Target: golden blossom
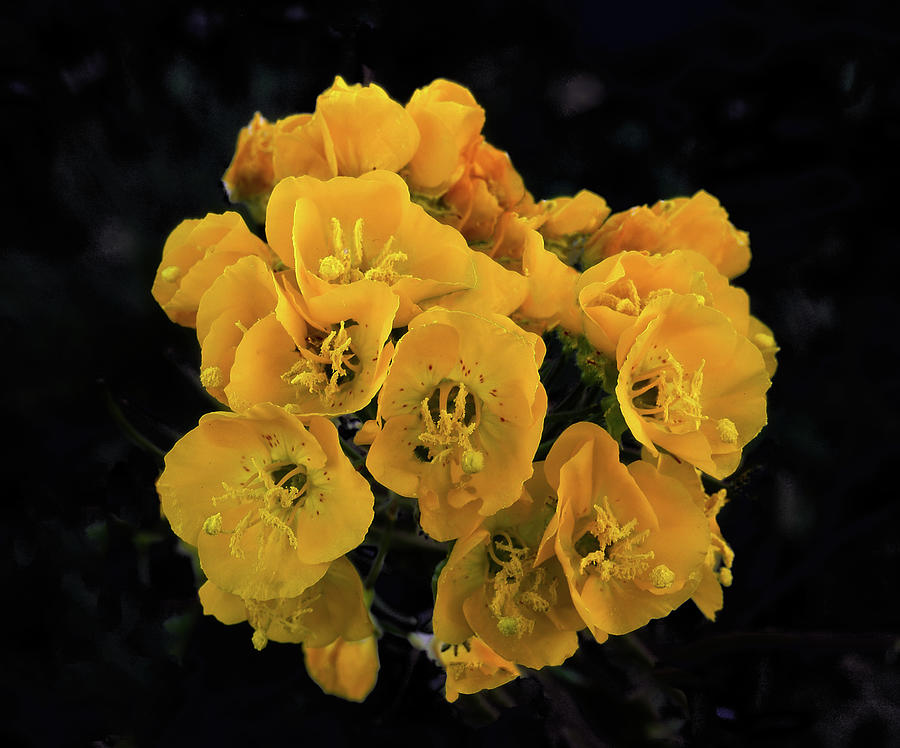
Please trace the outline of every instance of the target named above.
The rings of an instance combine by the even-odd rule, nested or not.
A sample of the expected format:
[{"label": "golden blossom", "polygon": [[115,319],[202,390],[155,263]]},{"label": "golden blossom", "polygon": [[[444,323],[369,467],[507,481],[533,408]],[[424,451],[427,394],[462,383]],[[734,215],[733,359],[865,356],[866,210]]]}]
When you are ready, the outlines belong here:
[{"label": "golden blossom", "polygon": [[622,333],[617,346],[616,357],[619,371],[616,394],[624,419],[635,438],[656,456],[660,447],[718,479],[728,476],[738,467],[743,448],[766,424],[766,393],[771,383],[762,355],[755,345],[737,332],[728,317],[693,295],[672,294],[658,299],[645,308],[632,326]]},{"label": "golden blossom", "polygon": [[259,600],[295,597],[323,577],[332,561],[361,543],[373,518],[374,499],[367,481],[357,473],[341,450],[336,428],[324,418],[313,416],[305,423],[272,404],[260,404],[242,413],[211,412],[202,417],[197,427],[179,440],[166,456],[166,467],[156,483],[163,511],[175,533],[188,543],[197,547],[201,566],[213,584],[240,597]]},{"label": "golden blossom", "polygon": [[367,459],[367,467],[378,482],[401,495],[418,498],[423,529],[438,540],[447,540],[470,532],[481,519],[515,502],[532,470],[532,459],[540,437],[547,399],[537,371],[545,351],[541,338],[518,329],[506,316],[484,317],[469,313],[435,308],[416,317],[397,345],[391,368],[378,398],[378,417],[384,425],[375,435]]},{"label": "golden blossom", "polygon": [[596,639],[602,642],[611,634],[620,635],[635,630],[654,618],[661,618],[690,598],[699,583],[709,543],[709,528],[706,516],[680,483],[639,460],[626,466],[620,462],[618,445],[601,427],[585,422],[573,424],[561,434],[551,449],[544,466],[547,482],[558,494],[557,516],[547,526],[538,556],[538,564],[555,554],[564,571],[574,605]]}]

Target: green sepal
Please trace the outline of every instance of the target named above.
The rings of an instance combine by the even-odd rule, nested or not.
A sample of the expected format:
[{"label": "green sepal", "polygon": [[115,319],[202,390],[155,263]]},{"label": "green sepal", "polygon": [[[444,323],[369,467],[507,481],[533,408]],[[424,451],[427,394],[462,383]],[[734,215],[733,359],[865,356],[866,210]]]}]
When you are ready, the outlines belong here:
[{"label": "green sepal", "polygon": [[433,600],[436,601],[437,588],[438,580],[443,569],[447,564],[453,544],[451,544],[446,556],[435,566],[431,581],[431,587],[433,595]]},{"label": "green sepal", "polygon": [[603,409],[603,416],[607,432],[622,446],[622,435],[628,430],[628,426],[621,411],[621,409],[618,399],[614,393],[601,398],[601,406]]}]

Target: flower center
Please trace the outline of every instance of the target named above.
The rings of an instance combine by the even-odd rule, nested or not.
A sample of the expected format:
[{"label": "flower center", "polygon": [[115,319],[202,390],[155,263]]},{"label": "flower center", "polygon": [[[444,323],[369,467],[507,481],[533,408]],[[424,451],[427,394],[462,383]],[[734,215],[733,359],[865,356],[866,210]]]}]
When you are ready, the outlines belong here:
[{"label": "flower center", "polygon": [[484,466],[484,454],[472,444],[471,439],[480,422],[481,404],[467,389],[464,383],[445,382],[433,391],[431,396],[422,400],[420,408],[424,430],[417,436],[421,443],[414,451],[417,457],[423,461],[444,463],[452,457],[458,456],[463,471],[470,474],[480,472]]},{"label": "flower center", "polygon": [[253,628],[252,643],[257,650],[262,650],[268,642],[268,632],[272,625],[276,623],[286,630],[295,639],[310,633],[310,629],[303,625],[303,618],[312,611],[311,604],[322,595],[313,588],[309,588],[296,598],[264,600],[243,599],[247,609],[248,621]]},{"label": "flower center", "polygon": [[490,572],[493,576],[488,583],[493,592],[488,606],[497,621],[498,629],[502,635],[520,637],[534,630],[534,613],[545,613],[557,600],[557,579],[548,580],[546,569],[532,567],[536,552],[503,531],[494,534],[487,548]]},{"label": "flower center", "polygon": [[591,301],[592,305],[607,307],[621,313],[637,317],[643,307],[641,299],[633,280],[626,278],[621,278],[599,294]]},{"label": "flower center", "polygon": [[658,364],[633,375],[629,394],[636,412],[643,417],[653,420],[673,434],[682,434],[697,431],[705,417],[702,413],[700,398],[703,381],[704,359],[696,370],[689,373],[667,348],[665,355],[660,358]]},{"label": "flower center", "polygon": [[205,520],[202,528],[208,535],[230,534],[229,551],[234,558],[244,558],[244,553],[240,546],[242,535],[247,529],[261,521],[270,528],[286,538],[291,548],[297,549],[297,538],[291,526],[297,506],[303,508],[308,484],[306,467],[286,460],[262,466],[254,461],[256,472],[236,487],[223,482],[224,493],[212,499],[214,506],[228,500],[249,505],[247,512],[231,531],[224,530],[221,512],[212,515]]},{"label": "flower center", "polygon": [[313,334],[307,337],[308,348],[299,350],[301,358],[290,367],[280,378],[285,382],[319,396],[326,404],[331,405],[341,386],[353,380],[360,369],[359,357],[352,351],[352,339],[347,329],[357,325],[355,321],[349,319],[346,323],[342,321],[326,335],[322,336]]},{"label": "flower center", "polygon": [[364,223],[361,217],[354,222],[352,243],[345,243],[344,233],[340,221],[335,217],[331,217],[332,235],[332,254],[321,259],[319,263],[318,274],[323,280],[334,283],[346,284],[363,278],[386,283],[391,285],[401,278],[409,276],[396,270],[395,265],[408,259],[407,253],[392,250],[394,237],[390,235],[379,254],[367,262],[363,247],[363,239]]},{"label": "flower center", "polygon": [[[579,569],[580,573],[589,573],[599,576],[604,582],[613,579],[628,581],[646,570],[654,556],[653,551],[640,552],[639,548],[650,534],[649,530],[636,532],[637,520],[633,519],[621,526],[610,509],[608,498],[604,497],[601,504],[594,504],[595,517],[585,533],[575,544],[575,549],[582,557]],[[666,575],[662,571],[661,578]]]}]

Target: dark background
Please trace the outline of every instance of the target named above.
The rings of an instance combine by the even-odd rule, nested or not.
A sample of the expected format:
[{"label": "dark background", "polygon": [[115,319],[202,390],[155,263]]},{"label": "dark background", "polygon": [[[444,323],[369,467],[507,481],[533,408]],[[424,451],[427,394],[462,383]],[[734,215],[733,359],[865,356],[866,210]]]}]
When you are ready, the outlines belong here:
[{"label": "dark background", "polygon": [[[250,5],[241,11],[189,4],[94,2],[5,11],[0,26],[4,227],[0,265],[5,480],[0,545],[4,555],[0,735],[7,746],[380,745],[764,745],[888,746],[900,744],[896,445],[897,413],[896,191],[887,159],[897,156],[900,103],[898,36],[874,2],[821,3],[813,10],[777,3],[574,2]],[[299,647],[273,644],[256,654],[246,626],[225,627],[200,615],[191,564],[160,517],[153,485],[160,462],[123,430],[116,413],[165,451],[211,407],[197,384],[198,351],[193,333],[170,324],[148,293],[164,240],[180,220],[228,208],[220,183],[239,129],[257,109],[271,119],[311,108],[337,73],[351,82],[375,80],[400,102],[439,75],[466,84],[487,111],[486,137],[509,154],[536,199],[594,189],[616,210],[704,188],[720,198],[738,227],[749,231],[754,258],[739,281],[782,347],[765,429],[733,479],[720,525],[736,551],[735,580],[717,622],[708,624],[692,605],[606,646],[585,642],[562,676],[541,672],[485,696],[444,703],[439,671],[396,636],[382,638],[380,684],[363,706],[325,697],[304,673]],[[391,555],[378,590],[407,615],[428,615],[429,581],[400,554]]]}]

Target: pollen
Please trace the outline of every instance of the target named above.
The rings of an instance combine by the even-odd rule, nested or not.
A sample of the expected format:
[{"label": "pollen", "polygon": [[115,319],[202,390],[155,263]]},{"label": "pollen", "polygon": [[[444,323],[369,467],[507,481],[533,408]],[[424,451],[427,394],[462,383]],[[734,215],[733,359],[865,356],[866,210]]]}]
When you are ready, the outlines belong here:
[{"label": "pollen", "polygon": [[[418,436],[419,440],[428,450],[430,460],[444,462],[454,455],[459,453],[463,471],[470,474],[479,472],[484,466],[484,455],[472,445],[471,439],[480,421],[480,406],[477,400],[471,397],[464,383],[454,384],[447,383],[433,393],[431,397],[422,400],[420,408],[424,429]],[[454,390],[452,412],[449,401]],[[433,407],[437,413],[432,413]]]},{"label": "pollen", "polygon": [[160,274],[163,280],[169,283],[172,283],[178,280],[182,273],[180,267],[173,265],[172,266],[168,266],[162,269]]},{"label": "pollen", "polygon": [[320,260],[318,275],[324,280],[329,281],[333,281],[339,278],[345,272],[345,267],[337,257],[331,256],[326,256]]},{"label": "pollen", "polygon": [[722,418],[717,421],[716,426],[717,434],[722,441],[727,444],[735,444],[738,440],[738,431],[734,422],[727,418]]},{"label": "pollen", "polygon": [[251,640],[254,647],[258,652],[264,649],[268,641],[267,635],[261,630],[257,629],[253,634]]},{"label": "pollen", "polygon": [[367,261],[364,245],[365,239],[365,226],[362,218],[357,218],[353,225],[352,239],[348,244],[345,240],[343,227],[337,217],[331,217],[331,234],[332,254],[319,260],[318,275],[324,280],[335,283],[348,284],[363,278],[383,282],[391,285],[401,278],[410,276],[400,273],[395,267],[397,263],[405,262],[408,258],[407,254],[393,249],[394,236],[388,237],[379,253]]},{"label": "pollen", "polygon": [[205,368],[201,371],[200,378],[201,385],[206,389],[223,387],[227,382],[222,370],[216,366],[210,366]]},{"label": "pollen", "polygon": [[629,581],[647,569],[649,562],[655,556],[653,551],[641,552],[637,550],[646,540],[649,535],[649,530],[636,532],[637,520],[633,519],[621,526],[610,509],[608,498],[604,497],[601,504],[594,504],[596,518],[585,537],[578,541],[578,545],[596,548],[583,555],[580,566],[580,573],[593,573],[605,582],[614,579],[622,581]]},{"label": "pollen", "polygon": [[676,575],[669,567],[664,564],[659,564],[651,570],[649,575],[651,583],[658,589],[667,589],[671,587],[675,581]]},{"label": "pollen", "polygon": [[519,621],[516,617],[508,616],[504,616],[497,621],[497,628],[501,634],[506,637],[510,637],[518,635],[520,632],[521,627]]},{"label": "pollen", "polygon": [[704,359],[695,371],[689,373],[670,351],[666,350],[665,355],[659,358],[657,365],[643,371],[633,371],[630,393],[636,413],[657,423],[672,434],[683,434],[696,431],[707,417],[703,415],[700,399],[703,383]]},{"label": "pollen", "polygon": [[201,529],[207,534],[212,536],[222,533],[223,521],[221,513],[217,513],[212,515],[205,520]]},{"label": "pollen", "polygon": [[469,449],[463,453],[461,464],[463,471],[468,474],[474,474],[484,470],[485,460],[483,452],[477,450]]},{"label": "pollen", "polygon": [[327,404],[332,404],[342,385],[356,375],[358,366],[354,364],[357,359],[351,348],[353,341],[346,329],[345,322],[341,321],[336,329],[332,329],[321,341],[316,352],[316,344],[309,338],[311,348],[300,351],[301,357],[290,369],[281,375],[281,379],[291,385],[296,386],[320,397]]}]

